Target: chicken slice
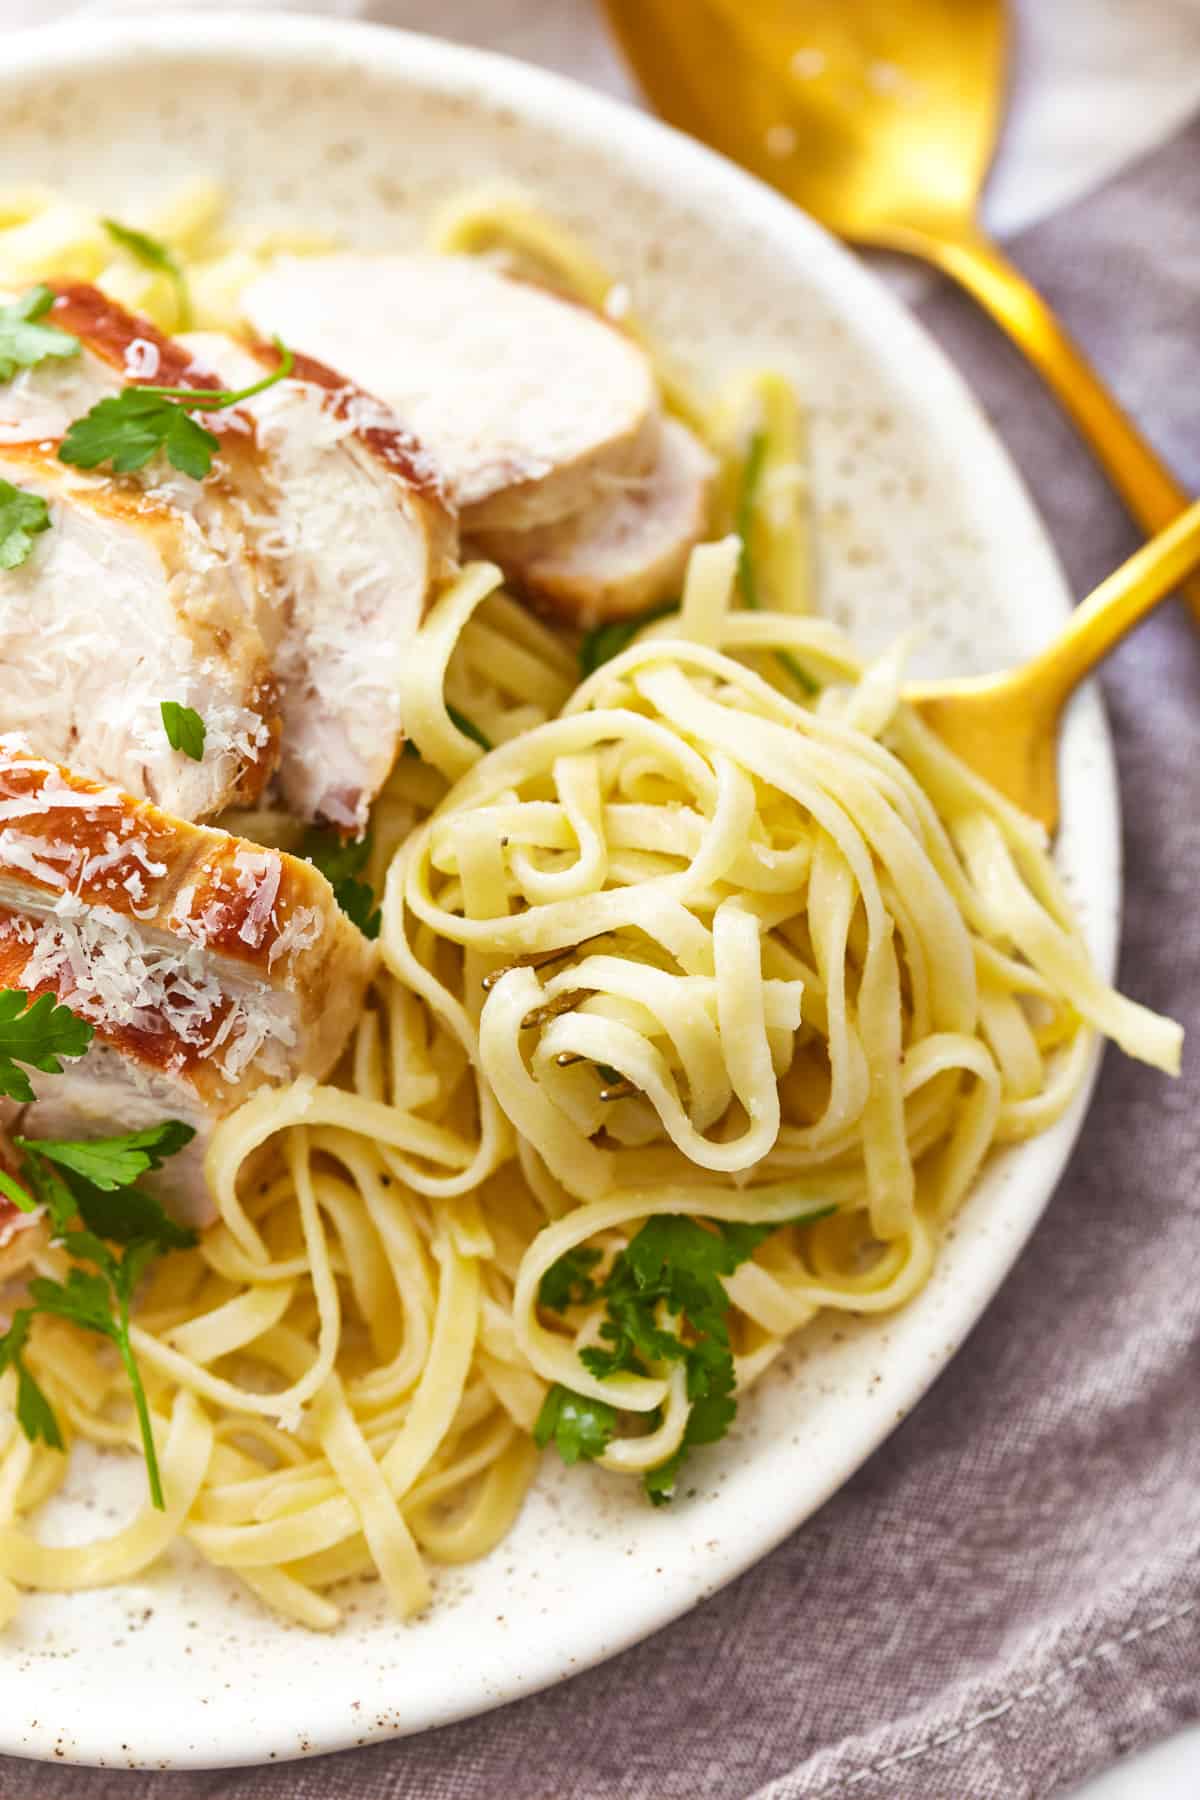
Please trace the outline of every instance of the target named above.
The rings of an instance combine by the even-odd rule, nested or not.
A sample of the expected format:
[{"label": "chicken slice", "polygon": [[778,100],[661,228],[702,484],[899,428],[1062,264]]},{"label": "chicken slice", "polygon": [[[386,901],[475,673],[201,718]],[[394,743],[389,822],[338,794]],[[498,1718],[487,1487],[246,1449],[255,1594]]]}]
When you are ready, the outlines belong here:
[{"label": "chicken slice", "polygon": [[[433,584],[456,549],[455,527],[430,464],[385,408],[321,365],[301,358],[295,377],[238,408],[209,418],[222,440],[213,474],[201,484],[156,467],[151,495],[189,513],[197,531],[233,571],[242,570],[244,597],[270,658],[278,688],[282,727],[280,786],[287,807],[304,818],[324,818],[344,830],[363,830],[371,801],[390,771],[402,737],[397,675]],[[81,342],[80,356],[46,361],[0,390],[0,440],[64,432],[68,423],[105,394],[147,381],[194,388],[250,386],[278,365],[274,348],[251,349],[215,332],[170,340],[90,287],[61,287],[45,322],[72,332]],[[99,769],[126,781],[124,770]]]},{"label": "chicken slice", "polygon": [[213,1216],[202,1167],[212,1126],[262,1084],[326,1074],[341,1052],[360,1008],[375,953],[337,906],[330,884],[310,864],[209,828],[189,825],[143,802],[33,755],[13,736],[0,737],[0,986],[50,994],[92,1023],[96,1034],[86,1055],[57,1075],[31,1073],[36,1100],[24,1110],[20,1128],[26,1136],[100,1136],[176,1117],[197,1128],[197,1138],[156,1177],[147,1177],[179,1217],[203,1225]]},{"label": "chicken slice", "polygon": [[[434,582],[456,549],[454,525],[431,467],[386,409],[319,363],[300,357],[293,377],[248,402],[264,464],[267,509],[248,512],[246,524],[279,583],[280,633],[273,658],[283,716],[280,789],[288,811],[361,833],[372,801],[390,771],[403,738],[399,676]],[[278,352],[268,347],[249,348],[217,333],[195,333],[178,340],[230,387],[245,388],[278,364]]]},{"label": "chicken slice", "polygon": [[[0,477],[48,502],[51,523],[22,565],[0,572],[0,684],[5,728],[26,732],[40,752],[121,786],[191,820],[233,803],[248,804],[261,792],[275,759],[275,695],[262,637],[246,616],[245,598],[226,558],[215,555],[185,511],[128,484],[70,469],[43,445],[0,445]],[[207,726],[204,756],[198,763],[170,746],[159,709],[165,699],[195,708]]]},{"label": "chicken slice", "polygon": [[679,592],[689,554],[706,533],[716,462],[690,430],[673,420],[664,421],[659,458],[646,477],[614,484],[609,496],[569,519],[526,531],[481,531],[473,541],[481,553],[500,564],[517,586],[584,629],[600,621],[631,616]]},{"label": "chicken slice", "polygon": [[344,254],[319,258],[283,259],[242,294],[243,312],[258,335],[279,334],[287,343],[338,368],[389,407],[427,450],[441,472],[465,531],[485,528],[526,529],[574,514],[605,493],[607,478],[642,473],[656,455],[660,421],[659,401],[650,361],[638,346],[590,309],[513,278],[471,257],[417,254],[376,257]]},{"label": "chicken slice", "polygon": [[[234,412],[214,416],[222,450],[211,477],[198,483],[157,462],[135,476],[88,475],[57,460],[58,443],[73,419],[135,379],[195,386],[219,386],[217,379],[193,368],[190,355],[91,287],[61,288],[45,320],[79,337],[80,354],[26,369],[0,388],[0,475],[49,503],[52,523],[21,567],[0,573],[0,680],[6,728],[27,729],[38,749],[193,820],[233,803],[249,804],[262,791],[278,759],[276,697],[267,652],[276,633],[276,602],[240,521],[246,495],[262,491],[262,480],[251,420]],[[197,765],[169,747],[159,712],[161,700],[175,700],[200,712],[208,731],[204,760]]]},{"label": "chicken slice", "polygon": [[[17,373],[0,388],[0,443],[62,438],[70,424],[99,401],[129,386],[221,387],[221,379],[196,364],[190,351],[146,320],[130,313],[96,287],[83,283],[49,282],[56,299],[38,323],[64,331],[79,340],[79,354],[64,358],[50,358]],[[213,415],[206,423],[222,438],[221,460],[252,461],[255,455],[253,430],[244,412]],[[13,292],[0,292],[0,305],[17,298]]]}]

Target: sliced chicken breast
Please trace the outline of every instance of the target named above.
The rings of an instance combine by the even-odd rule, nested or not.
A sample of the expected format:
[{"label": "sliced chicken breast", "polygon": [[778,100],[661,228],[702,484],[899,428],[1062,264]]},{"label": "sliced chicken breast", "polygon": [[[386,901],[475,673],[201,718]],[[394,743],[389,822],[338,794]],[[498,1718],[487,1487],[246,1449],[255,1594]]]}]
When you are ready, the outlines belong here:
[{"label": "sliced chicken breast", "polygon": [[[220,378],[195,364],[192,353],[148,321],[129,312],[88,283],[49,283],[56,299],[38,323],[64,331],[79,340],[79,354],[65,358],[50,358],[21,371],[0,388],[0,442],[62,438],[69,424],[106,397],[131,384],[220,388]],[[237,452],[239,445],[253,453],[253,433],[244,414],[215,415],[211,427],[223,438],[223,457]],[[11,291],[0,293],[0,305],[19,297]]]},{"label": "sliced chicken breast", "polygon": [[338,907],[328,882],[310,864],[209,828],[188,825],[116,789],[76,776],[7,735],[0,739],[0,986],[53,995],[93,1024],[96,1034],[86,1055],[57,1075],[30,1073],[37,1099],[24,1110],[19,1129],[27,1136],[100,1136],[174,1117],[195,1126],[198,1137],[156,1177],[164,1201],[189,1222],[205,1224],[213,1214],[201,1167],[212,1125],[261,1085],[308,1073],[321,1078],[338,1058],[358,1013],[375,953]]},{"label": "sliced chicken breast", "polygon": [[633,615],[679,592],[689,554],[706,533],[716,462],[690,430],[673,420],[664,421],[659,459],[645,477],[613,484],[609,496],[569,519],[527,531],[481,531],[473,539],[480,553],[499,563],[507,575],[529,595],[585,629],[600,621]]},{"label": "sliced chicken breast", "polygon": [[[221,437],[221,450],[211,477],[199,484],[155,464],[134,485],[155,503],[187,514],[193,531],[236,581],[273,669],[282,724],[280,787],[284,804],[301,817],[325,819],[344,830],[360,831],[403,739],[397,675],[433,584],[456,550],[456,528],[431,464],[387,409],[320,364],[301,358],[293,378],[238,408],[207,419]],[[69,423],[104,395],[144,382],[196,388],[250,386],[278,364],[273,347],[247,348],[218,333],[169,340],[89,287],[63,286],[45,321],[77,336],[82,350],[74,358],[47,360],[0,390],[0,442],[62,436]],[[138,786],[128,769],[94,766],[189,817],[200,816],[179,798]],[[46,740],[46,751],[63,755],[70,747]]]},{"label": "sliced chicken breast", "polygon": [[[404,735],[399,694],[401,669],[434,582],[457,547],[454,524],[428,461],[382,406],[319,363],[299,357],[293,377],[247,403],[262,454],[267,494],[246,513],[248,531],[279,585],[280,630],[273,657],[282,714],[281,793],[289,811],[359,833],[365,828],[370,804],[390,771]],[[179,341],[230,387],[246,388],[279,362],[273,347],[248,348],[218,333],[196,333]]]},{"label": "sliced chicken breast", "polygon": [[[0,445],[0,477],[48,502],[51,523],[22,565],[0,572],[0,688],[4,727],[26,732],[39,751],[152,800],[187,820],[203,817],[235,802],[248,805],[262,789],[275,762],[277,729],[274,687],[260,632],[247,617],[245,596],[230,558],[216,554],[185,511],[124,483],[69,468],[43,445]],[[164,699],[193,707],[208,730],[202,759],[197,762],[170,746],[160,713]]]},{"label": "sliced chicken breast", "polygon": [[[232,803],[249,803],[262,791],[278,759],[277,705],[268,652],[275,633],[276,603],[240,520],[246,496],[263,488],[251,420],[233,412],[215,416],[222,452],[209,479],[198,483],[157,462],[132,477],[87,474],[58,461],[57,448],[70,423],[101,399],[136,381],[216,387],[219,380],[193,368],[190,354],[88,286],[63,287],[44,320],[79,338],[78,356],[47,360],[0,387],[0,475],[49,503],[52,523],[21,567],[0,573],[0,686],[6,728],[26,729],[39,750],[195,820]],[[168,744],[159,711],[162,700],[173,700],[199,711],[208,731],[203,763],[194,763]]]},{"label": "sliced chicken breast", "polygon": [[608,477],[643,473],[657,452],[660,415],[654,374],[645,353],[607,321],[585,307],[508,276],[471,257],[418,254],[376,257],[344,255],[283,260],[248,288],[241,299],[245,316],[259,336],[280,335],[285,342],[339,369],[389,407],[431,454],[465,529],[528,529],[574,514],[604,494]]}]

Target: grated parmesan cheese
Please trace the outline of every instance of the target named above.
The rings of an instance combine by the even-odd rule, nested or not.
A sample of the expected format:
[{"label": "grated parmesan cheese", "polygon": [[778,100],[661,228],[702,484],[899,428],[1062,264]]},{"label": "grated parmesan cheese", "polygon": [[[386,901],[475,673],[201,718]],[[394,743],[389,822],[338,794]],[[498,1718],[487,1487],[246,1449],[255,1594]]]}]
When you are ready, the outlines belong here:
[{"label": "grated parmesan cheese", "polygon": [[33,949],[21,979],[28,989],[52,984],[63,1002],[97,1025],[138,1031],[150,1036],[168,1035],[214,1064],[225,1079],[235,1083],[257,1057],[267,1073],[287,1073],[287,1051],[297,1043],[293,1003],[264,982],[222,982],[211,960],[197,946],[138,932],[128,919],[104,906],[85,906],[75,895],[65,893],[46,918],[35,926]]}]

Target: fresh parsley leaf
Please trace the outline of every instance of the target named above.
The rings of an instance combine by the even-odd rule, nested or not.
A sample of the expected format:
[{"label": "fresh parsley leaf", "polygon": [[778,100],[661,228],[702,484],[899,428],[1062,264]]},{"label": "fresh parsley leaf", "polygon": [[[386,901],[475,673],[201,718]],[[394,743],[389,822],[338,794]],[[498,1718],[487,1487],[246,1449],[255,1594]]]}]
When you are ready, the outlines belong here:
[{"label": "fresh parsley leaf", "polygon": [[0,1168],[0,1194],[23,1212],[31,1212],[35,1210],[38,1203],[23,1186],[4,1170]]},{"label": "fresh parsley leaf", "polygon": [[[761,600],[753,548],[754,509],[765,463],[767,440],[764,432],[758,431],[751,438],[744,463],[735,519],[735,529],[741,543],[738,576],[743,602],[748,609],[761,610]],[[805,694],[814,695],[820,691],[819,685],[793,654],[786,651],[776,651],[776,659]]]},{"label": "fresh parsley leaf", "polygon": [[[604,1281],[597,1283],[590,1273],[600,1253],[576,1249],[558,1260],[543,1276],[538,1300],[552,1311],[602,1298],[606,1314],[599,1328],[600,1341],[579,1351],[582,1365],[599,1380],[625,1371],[645,1375],[664,1364],[683,1363],[690,1409],[682,1441],[673,1456],[643,1477],[647,1495],[656,1506],[670,1500],[688,1450],[723,1438],[736,1414],[735,1368],[728,1326],[729,1300],[723,1278],[732,1274],[779,1225],[700,1221],[684,1215],[663,1214],[650,1217],[614,1260]],[[561,1448],[564,1433],[572,1461],[586,1453],[578,1447],[578,1432],[587,1429],[589,1442],[599,1436],[598,1425],[581,1426],[569,1409],[560,1428],[565,1401],[554,1398],[561,1392],[585,1408],[592,1405],[564,1389],[553,1389],[539,1420],[547,1443],[552,1436]],[[836,1206],[813,1206],[786,1223],[806,1224],[836,1211]]]},{"label": "fresh parsley leaf", "polygon": [[581,1460],[593,1460],[602,1453],[615,1434],[618,1414],[615,1408],[604,1402],[590,1399],[556,1383],[549,1391],[534,1427],[534,1439],[539,1448],[543,1448],[553,1439],[564,1463],[570,1466]]},{"label": "fresh parsley leaf", "polygon": [[[103,1274],[89,1272],[72,1265],[64,1282],[37,1276],[28,1283],[29,1297],[38,1311],[64,1318],[87,1330],[115,1339],[116,1323],[113,1314],[110,1284]],[[90,1254],[93,1244],[100,1250],[105,1249],[88,1233],[68,1233],[63,1241],[72,1254]],[[114,1262],[104,1250],[105,1259]]]},{"label": "fresh parsley leaf", "polygon": [[336,891],[339,884],[360,875],[369,861],[372,845],[370,833],[358,839],[343,838],[335,830],[324,827],[309,827],[300,845],[300,855],[314,865],[329,881]]},{"label": "fresh parsley leaf", "polygon": [[21,1308],[15,1312],[8,1332],[0,1338],[0,1374],[8,1367],[14,1368],[17,1378],[17,1417],[19,1426],[31,1443],[44,1442],[51,1448],[62,1452],[64,1443],[55,1414],[44,1392],[28,1369],[23,1355],[33,1314],[30,1308]]},{"label": "fresh parsley leaf", "polygon": [[37,323],[50,309],[56,299],[53,289],[39,284],[17,300],[0,308],[0,382],[9,381],[20,368],[31,368],[50,358],[63,359],[74,357],[81,349],[80,340],[69,333]]},{"label": "fresh parsley leaf", "polygon": [[382,915],[381,909],[375,903],[375,894],[370,885],[356,880],[347,880],[339,885],[335,891],[339,906],[369,941],[377,940],[381,929]]},{"label": "fresh parsley leaf", "polygon": [[685,1216],[665,1213],[650,1217],[627,1246],[625,1255],[639,1289],[648,1290],[667,1283],[682,1284],[705,1306],[724,1307],[724,1292],[717,1278],[737,1267],[734,1252],[722,1235]]},{"label": "fresh parsley leaf", "polygon": [[193,1128],[178,1120],[167,1120],[142,1131],[92,1140],[63,1140],[14,1138],[17,1147],[45,1158],[83,1177],[99,1189],[110,1191],[128,1187],[146,1173],[159,1168],[167,1158],[177,1153],[193,1140],[195,1132]]},{"label": "fresh parsley leaf", "polygon": [[[48,1313],[109,1340],[117,1348],[129,1379],[146,1460],[152,1502],[160,1511],[165,1505],[147,1400],[130,1341],[130,1310],[136,1286],[152,1261],[165,1251],[192,1247],[197,1235],[173,1221],[154,1197],[132,1184],[190,1143],[195,1131],[181,1121],[169,1120],[141,1131],[93,1141],[14,1139],[22,1157],[21,1171],[33,1195],[50,1213],[56,1239],[75,1261],[63,1282],[40,1276],[29,1283],[30,1308],[20,1310],[0,1344],[0,1371],[9,1364],[18,1370],[18,1417],[27,1435],[62,1448],[61,1434],[49,1404],[20,1359],[33,1313]],[[124,1246],[120,1256],[109,1246]]]},{"label": "fresh parsley leaf", "polygon": [[685,1441],[671,1457],[661,1464],[644,1472],[642,1480],[644,1490],[652,1505],[659,1506],[667,1504],[674,1498],[679,1471],[686,1455],[687,1445],[685,1432]]},{"label": "fresh parsley leaf", "polygon": [[779,1224],[752,1224],[728,1221],[718,1221],[718,1229],[732,1249],[738,1264],[749,1259],[758,1246],[777,1231],[786,1226],[808,1225],[833,1215],[837,1210],[837,1204],[827,1204],[795,1216]]},{"label": "fresh parsley leaf", "polygon": [[446,710],[451,721],[462,734],[472,740],[486,752],[491,750],[494,746],[482,731],[472,720],[451,704],[447,703]]},{"label": "fresh parsley leaf", "polygon": [[56,1416],[43,1390],[21,1358],[14,1363],[18,1381],[17,1414],[18,1423],[25,1436],[33,1443],[42,1441],[50,1448],[62,1452],[65,1446]]},{"label": "fresh parsley leaf", "polygon": [[175,286],[178,304],[178,323],[180,329],[190,329],[192,322],[192,310],[186,276],[178,260],[166,244],[148,234],[106,217],[101,221],[112,240],[144,266],[166,274]]},{"label": "fresh parsley leaf", "polygon": [[49,1162],[27,1151],[23,1151],[20,1172],[39,1205],[49,1214],[55,1233],[60,1234],[69,1228],[78,1215],[77,1201],[66,1177]]},{"label": "fresh parsley leaf", "polygon": [[62,1072],[61,1057],[82,1057],[91,1041],[94,1028],[46,993],[36,999],[21,989],[0,989],[0,1094],[24,1104],[32,1103],[35,1095],[27,1075],[15,1065],[20,1062],[47,1074]]},{"label": "fresh parsley leaf", "polygon": [[127,387],[119,395],[106,397],[70,426],[58,451],[61,462],[91,470],[107,462],[116,474],[132,473],[144,467],[160,451],[175,468],[198,481],[210,472],[214,456],[221,446],[218,438],[190,415],[194,411],[208,415],[238,405],[288,378],[294,365],[294,355],[275,340],[280,357],[278,366],[258,382],[239,390],[161,387],[146,384]]},{"label": "fresh parsley leaf", "polygon": [[209,474],[220,441],[214,434],[198,424],[183,408],[143,388],[126,388],[120,395],[106,397],[70,425],[57,454],[62,462],[89,470],[108,462],[115,474],[127,474],[141,469],[161,450],[173,466],[198,480]]},{"label": "fresh parsley leaf", "polygon": [[195,1232],[172,1219],[154,1196],[138,1187],[125,1188],[116,1193],[77,1180],[71,1185],[79,1213],[91,1234],[121,1244],[143,1243],[155,1254],[193,1247],[197,1240]]},{"label": "fresh parsley leaf", "polygon": [[579,645],[578,658],[581,676],[585,678],[624,650],[643,627],[662,617],[678,612],[678,603],[672,602],[654,608],[634,617],[616,620],[597,626],[585,634]]},{"label": "fresh parsley leaf", "polygon": [[101,1273],[93,1273],[72,1266],[64,1283],[37,1277],[29,1283],[29,1297],[38,1311],[56,1316],[113,1342],[121,1357],[132,1391],[146,1463],[152,1504],[159,1511],[165,1510],[165,1500],[145,1389],[133,1353],[129,1335],[132,1292],[151,1258],[158,1253],[158,1245],[136,1241],[128,1245],[122,1258],[118,1259],[92,1233],[67,1233],[62,1242],[71,1254],[96,1263]]},{"label": "fresh parsley leaf", "polygon": [[133,1185],[143,1175],[161,1167],[165,1159],[177,1153],[195,1138],[194,1129],[179,1120],[168,1120],[138,1132],[94,1140],[33,1140],[18,1136],[12,1141],[21,1154],[21,1173],[38,1202],[49,1211],[58,1236],[67,1233],[76,1217],[95,1238],[127,1244],[141,1239],[162,1251],[192,1247],[196,1241],[195,1233],[177,1224],[152,1195]]},{"label": "fresh parsley leaf", "polygon": [[164,728],[171,747],[197,762],[203,761],[207,727],[203,719],[194,709],[175,701],[161,701],[160,712]]},{"label": "fresh parsley leaf", "polygon": [[602,1258],[602,1252],[596,1248],[580,1247],[566,1252],[544,1272],[539,1284],[538,1303],[549,1310],[563,1312],[570,1304],[585,1304],[593,1299],[597,1291],[596,1284],[589,1272]]},{"label": "fresh parsley leaf", "polygon": [[32,552],[34,537],[50,528],[50,516],[47,502],[43,498],[23,490],[5,480],[0,479],[0,569],[14,569],[23,564]]},{"label": "fresh parsley leaf", "polygon": [[339,906],[367,938],[373,941],[378,938],[382,915],[375,903],[375,894],[370,885],[357,879],[369,860],[372,845],[370,833],[360,839],[343,839],[334,830],[312,826],[306,833],[300,847],[300,854],[329,879]]}]

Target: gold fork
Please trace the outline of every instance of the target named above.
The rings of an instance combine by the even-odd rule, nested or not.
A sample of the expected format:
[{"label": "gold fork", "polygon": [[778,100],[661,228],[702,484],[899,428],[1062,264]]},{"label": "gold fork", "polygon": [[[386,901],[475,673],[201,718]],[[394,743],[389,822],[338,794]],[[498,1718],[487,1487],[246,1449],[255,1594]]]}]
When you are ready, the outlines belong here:
[{"label": "gold fork", "polygon": [[[773,185],[836,233],[857,244],[896,250],[929,261],[968,290],[1033,362],[1073,419],[1137,521],[1148,532],[1161,531],[1187,506],[1188,496],[1096,375],[1041,297],[982,231],[978,222],[979,197],[993,153],[1006,75],[1008,27],[1005,0],[604,0],[611,23],[649,99],[666,119],[715,147]],[[1200,620],[1200,583],[1193,583],[1189,598]]]},{"label": "gold fork", "polygon": [[1117,643],[1176,587],[1182,577],[1200,565],[1200,504],[1198,500],[1166,530],[1141,548],[1076,608],[1065,628],[1048,648],[1024,665],[1001,674],[910,686],[904,696],[951,749],[1013,802],[1053,831],[1059,816],[1056,751],[1060,720],[1065,703],[1078,684]]}]

